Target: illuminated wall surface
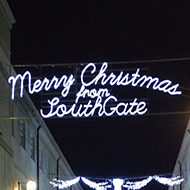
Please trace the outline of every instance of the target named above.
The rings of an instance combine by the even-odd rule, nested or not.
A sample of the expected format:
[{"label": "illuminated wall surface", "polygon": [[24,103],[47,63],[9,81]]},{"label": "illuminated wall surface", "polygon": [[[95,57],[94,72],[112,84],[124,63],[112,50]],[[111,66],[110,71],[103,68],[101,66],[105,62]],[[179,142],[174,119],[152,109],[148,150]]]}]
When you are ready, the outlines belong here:
[{"label": "illuminated wall surface", "polygon": [[[34,181],[37,185],[37,129],[40,125],[41,127],[39,131],[39,167],[40,165],[39,174],[39,188],[51,190],[56,189],[49,184],[49,182],[52,178],[57,178],[57,161],[59,157],[59,178],[66,178],[75,177],[70,167],[57,145],[43,120],[39,119],[40,115],[27,95],[21,101],[16,94],[14,103],[10,101],[10,90],[8,82],[7,84],[7,79],[10,74],[15,74],[14,69],[10,69],[10,31],[15,21],[7,2],[4,0],[0,0],[0,119],[0,190],[24,190],[28,187],[26,185],[29,180]],[[12,115],[23,118],[26,117],[29,119],[19,119],[11,120]],[[75,189],[82,189],[79,184],[72,188]]]},{"label": "illuminated wall surface", "polygon": [[184,178],[184,182],[180,185],[182,186],[178,186],[171,188],[173,187],[169,187],[169,190],[188,190],[190,187],[190,120],[189,120],[185,133],[180,150],[177,158],[173,173],[173,177],[174,176],[177,174],[183,177]]}]

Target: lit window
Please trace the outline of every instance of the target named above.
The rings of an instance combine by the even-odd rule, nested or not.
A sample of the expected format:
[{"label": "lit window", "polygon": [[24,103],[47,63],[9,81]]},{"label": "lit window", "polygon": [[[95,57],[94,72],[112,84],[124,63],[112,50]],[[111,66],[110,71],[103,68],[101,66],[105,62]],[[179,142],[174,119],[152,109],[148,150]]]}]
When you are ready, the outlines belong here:
[{"label": "lit window", "polygon": [[24,149],[25,147],[25,124],[21,119],[20,121],[20,144]]},{"label": "lit window", "polygon": [[33,160],[35,160],[35,138],[32,136],[31,135],[30,142],[31,155],[30,155]]},{"label": "lit window", "polygon": [[36,182],[32,180],[29,180],[26,184],[26,190],[36,190]]}]

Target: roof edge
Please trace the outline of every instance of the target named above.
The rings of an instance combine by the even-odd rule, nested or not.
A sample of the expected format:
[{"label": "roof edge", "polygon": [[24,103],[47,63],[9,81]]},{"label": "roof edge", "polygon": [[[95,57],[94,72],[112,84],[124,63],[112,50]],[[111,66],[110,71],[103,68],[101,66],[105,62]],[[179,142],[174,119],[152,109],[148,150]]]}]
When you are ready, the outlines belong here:
[{"label": "roof edge", "polygon": [[0,5],[5,16],[7,20],[10,27],[11,29],[12,27],[12,26],[16,21],[10,8],[9,5],[6,0],[0,0]]}]

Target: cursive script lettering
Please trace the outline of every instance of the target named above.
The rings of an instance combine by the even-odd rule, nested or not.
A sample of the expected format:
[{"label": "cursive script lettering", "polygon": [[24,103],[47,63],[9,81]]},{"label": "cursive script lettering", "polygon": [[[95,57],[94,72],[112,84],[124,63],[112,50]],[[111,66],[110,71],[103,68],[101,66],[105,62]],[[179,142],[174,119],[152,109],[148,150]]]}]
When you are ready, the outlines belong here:
[{"label": "cursive script lettering", "polygon": [[112,95],[113,96],[110,96],[103,102],[101,97],[99,96],[97,97],[94,105],[93,106],[91,100],[89,100],[87,104],[81,104],[77,105],[75,102],[70,109],[67,109],[67,106],[64,104],[59,104],[60,101],[58,97],[54,97],[52,100],[48,100],[50,107],[49,113],[45,114],[42,109],[40,111],[41,115],[45,118],[54,117],[52,116],[62,117],[70,114],[74,117],[86,117],[93,116],[97,110],[97,112],[99,117],[104,116],[102,115],[108,116],[112,116],[110,115],[116,114],[119,116],[133,115],[137,114],[142,115],[146,113],[147,112],[146,103],[143,101],[137,102],[137,98],[134,99],[133,102],[125,103],[120,103],[116,104],[116,106],[111,106],[109,109],[109,113],[106,109],[107,104],[110,100],[114,100],[117,103],[117,98]]},{"label": "cursive script lettering", "polygon": [[93,84],[96,85],[97,85],[99,81],[102,84],[100,85],[105,85],[108,83],[113,86],[114,85],[121,86],[119,85],[126,86],[130,84],[135,87],[138,85],[141,87],[146,86],[146,88],[150,88],[152,84],[154,90],[157,90],[162,91],[171,95],[180,95],[181,93],[181,91],[177,91],[177,89],[179,86],[179,84],[172,85],[172,83],[170,80],[166,80],[160,81],[158,77],[153,78],[150,76],[145,76],[147,75],[140,76],[139,73],[140,69],[137,69],[136,72],[131,75],[131,78],[129,75],[129,73],[128,73],[124,75],[122,71],[120,73],[117,77],[113,72],[107,76],[107,74],[105,72],[108,66],[109,65],[105,62],[104,62],[101,67],[99,72],[91,81],[87,82],[84,81],[86,71],[91,67],[92,67],[90,73],[93,74],[96,72],[96,65],[93,63],[89,63],[83,70],[81,74],[81,79],[82,85],[86,86],[87,87]]},{"label": "cursive script lettering", "polygon": [[75,80],[73,75],[70,75],[70,77],[68,77],[65,75],[64,75],[59,79],[55,76],[50,80],[45,77],[42,82],[40,79],[37,79],[32,86],[32,79],[31,75],[29,71],[26,71],[23,75],[19,74],[18,75],[14,77],[14,76],[9,77],[8,82],[11,83],[12,83],[12,89],[11,96],[13,100],[15,96],[15,89],[18,79],[20,79],[20,97],[23,97],[24,83],[25,78],[26,80],[26,76],[28,76],[28,92],[31,94],[39,92],[44,88],[46,92],[47,91],[52,87],[55,89],[57,89],[62,83],[63,88],[61,93],[63,97],[66,97],[68,94],[71,86],[74,82]]},{"label": "cursive script lettering", "polygon": [[[124,73],[121,71],[117,75],[112,72],[109,74],[106,73],[108,67],[108,63],[104,62],[98,71],[94,63],[90,63],[85,66],[82,71],[80,77],[81,81],[81,85],[79,90],[76,94],[76,98],[70,106],[61,103],[60,99],[68,96],[71,86],[74,84],[75,80],[74,76],[72,74],[69,76],[63,75],[58,79],[55,75],[51,80],[45,77],[43,80],[39,79],[35,80],[32,85],[32,77],[30,72],[26,71],[23,75],[19,74],[15,76],[10,76],[8,80],[12,88],[11,97],[14,101],[15,95],[15,90],[17,85],[20,85],[19,92],[20,97],[23,97],[24,89],[24,84],[27,84],[28,92],[31,94],[40,92],[42,90],[48,91],[52,88],[56,90],[61,87],[61,97],[53,97],[50,101],[48,98],[47,102],[49,105],[49,110],[47,114],[43,109],[39,109],[42,117],[47,118],[56,116],[59,117],[63,117],[67,115],[71,115],[74,117],[87,117],[95,115],[102,116],[106,116],[119,115],[117,116],[136,115],[134,114],[142,115],[146,113],[148,109],[146,107],[146,102],[140,101],[136,98],[130,102],[121,102],[113,95],[109,91],[105,86],[109,85],[112,86],[126,86],[130,85],[134,87],[146,87],[147,89],[151,88],[171,95],[180,95],[181,91],[178,90],[179,84],[172,84],[172,81],[168,80],[161,80],[157,77],[153,77],[144,75],[140,76],[140,70],[138,67],[134,73]],[[97,89],[96,85],[103,86],[103,88],[99,88]]]}]

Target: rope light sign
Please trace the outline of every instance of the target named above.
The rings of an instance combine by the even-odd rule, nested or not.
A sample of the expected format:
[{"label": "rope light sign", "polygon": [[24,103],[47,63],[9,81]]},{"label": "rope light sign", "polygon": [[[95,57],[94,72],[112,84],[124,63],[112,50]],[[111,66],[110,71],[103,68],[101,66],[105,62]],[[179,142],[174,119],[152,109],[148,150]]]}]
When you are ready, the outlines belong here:
[{"label": "rope light sign", "polygon": [[[57,90],[61,88],[60,95],[46,100],[49,106],[48,110],[44,111],[42,107],[40,110],[41,117],[48,118],[57,116],[61,118],[65,116],[70,115],[73,117],[87,117],[94,116],[96,113],[99,117],[104,116],[109,116],[116,115],[120,116],[133,115],[141,115],[145,114],[148,110],[146,102],[135,97],[131,101],[125,102],[120,100],[113,94],[110,91],[107,87],[109,86],[114,87],[124,87],[128,86],[144,88],[151,89],[172,95],[180,95],[182,91],[178,90],[179,84],[174,84],[169,80],[161,80],[157,77],[153,77],[145,75],[140,75],[141,71],[138,67],[133,73],[125,73],[122,71],[116,74],[117,73],[112,72],[108,74],[107,70],[108,68],[108,63],[104,61],[98,71],[96,64],[92,63],[88,63],[82,70],[80,75],[80,79],[81,83],[80,88],[76,94],[76,97],[72,105],[68,106],[60,100],[66,98],[70,92],[71,86],[75,84],[76,80],[74,74],[67,75],[63,75],[59,77],[54,76],[50,79],[46,77],[42,79],[36,79],[33,83],[31,73],[27,70],[23,75],[19,74],[15,76],[11,76],[7,79],[11,86],[11,97],[13,101],[15,99],[15,95],[16,85],[19,86],[19,96],[23,98],[24,90],[24,84],[27,83],[27,91],[31,94],[38,93],[43,90],[47,92],[51,89]],[[85,102],[82,100],[86,100]]]}]

